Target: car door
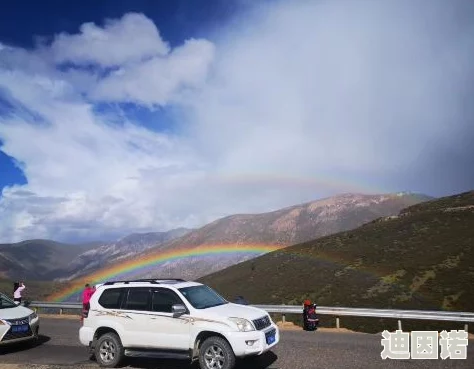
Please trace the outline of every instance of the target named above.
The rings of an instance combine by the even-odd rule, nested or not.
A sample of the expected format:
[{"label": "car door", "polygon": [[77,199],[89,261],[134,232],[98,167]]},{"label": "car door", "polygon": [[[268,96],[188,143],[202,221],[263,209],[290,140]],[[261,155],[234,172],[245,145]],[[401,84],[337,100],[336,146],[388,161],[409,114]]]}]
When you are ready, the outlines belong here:
[{"label": "car door", "polygon": [[152,302],[151,307],[152,315],[150,323],[150,328],[152,332],[153,342],[157,347],[165,349],[182,350],[189,350],[189,345],[190,328],[189,319],[189,313],[178,317],[173,317],[172,306],[176,304],[184,304],[180,297],[171,289],[163,287],[152,288]]},{"label": "car door", "polygon": [[152,331],[150,327],[151,315],[150,309],[151,307],[151,287],[135,287],[129,289],[125,300],[120,311],[122,315],[128,318],[122,321],[124,327],[127,332],[129,347],[153,347],[149,344],[152,337]]}]

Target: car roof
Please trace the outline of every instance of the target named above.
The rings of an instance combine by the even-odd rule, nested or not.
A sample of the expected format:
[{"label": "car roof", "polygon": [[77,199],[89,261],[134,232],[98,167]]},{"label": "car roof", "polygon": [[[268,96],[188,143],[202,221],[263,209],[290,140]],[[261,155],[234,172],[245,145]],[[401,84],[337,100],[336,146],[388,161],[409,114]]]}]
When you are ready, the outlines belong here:
[{"label": "car roof", "polygon": [[148,287],[152,286],[157,287],[167,287],[182,288],[184,287],[199,286],[203,284],[197,282],[191,281],[187,281],[180,279],[139,279],[136,280],[110,281],[96,285],[96,288],[102,287],[106,288],[114,286],[115,287]]}]

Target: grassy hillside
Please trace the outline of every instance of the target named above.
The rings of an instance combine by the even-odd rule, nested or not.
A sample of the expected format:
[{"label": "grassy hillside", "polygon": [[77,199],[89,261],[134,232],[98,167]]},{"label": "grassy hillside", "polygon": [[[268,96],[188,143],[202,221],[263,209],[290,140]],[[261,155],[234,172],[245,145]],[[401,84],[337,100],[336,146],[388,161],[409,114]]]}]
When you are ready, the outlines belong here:
[{"label": "grassy hillside", "polygon": [[[343,232],[286,248],[231,267],[200,279],[231,299],[238,295],[244,295],[251,303],[290,304],[301,304],[306,297],[316,301],[319,305],[357,307],[432,309],[474,311],[474,191],[418,204],[404,209],[398,217],[382,218],[351,231]],[[346,327],[370,331],[380,331],[380,322],[370,319],[343,318]],[[442,326],[452,329],[463,325],[447,322]],[[323,317],[323,324],[330,325],[330,321]],[[390,328],[394,328],[396,323],[390,322]],[[422,329],[426,329],[426,323],[422,323]],[[407,325],[415,328],[416,323]]]}]

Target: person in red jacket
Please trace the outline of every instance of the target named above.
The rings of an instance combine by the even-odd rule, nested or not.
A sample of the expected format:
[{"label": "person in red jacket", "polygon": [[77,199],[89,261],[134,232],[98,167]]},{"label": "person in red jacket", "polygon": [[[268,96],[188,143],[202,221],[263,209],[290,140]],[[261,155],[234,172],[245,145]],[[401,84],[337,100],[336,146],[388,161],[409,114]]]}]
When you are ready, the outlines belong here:
[{"label": "person in red jacket", "polygon": [[87,315],[88,312],[90,307],[90,303],[89,303],[92,296],[95,291],[95,288],[90,286],[89,284],[86,284],[82,295],[83,305],[83,309],[82,320],[86,314]]}]

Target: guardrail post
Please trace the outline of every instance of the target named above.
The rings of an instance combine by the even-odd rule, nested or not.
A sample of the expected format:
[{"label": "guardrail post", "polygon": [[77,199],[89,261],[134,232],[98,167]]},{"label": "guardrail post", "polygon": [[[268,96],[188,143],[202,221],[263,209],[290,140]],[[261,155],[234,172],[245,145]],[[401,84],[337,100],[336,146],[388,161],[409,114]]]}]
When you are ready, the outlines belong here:
[{"label": "guardrail post", "polygon": [[339,329],[340,327],[340,318],[338,317],[336,317],[336,328]]},{"label": "guardrail post", "polygon": [[402,327],[401,320],[398,320],[398,330],[402,330]]},{"label": "guardrail post", "polygon": [[283,313],[282,316],[282,322],[285,323],[286,319],[285,313]]},{"label": "guardrail post", "polygon": [[38,312],[38,308],[36,307],[34,307],[34,312],[37,313]]},{"label": "guardrail post", "polygon": [[464,326],[464,329],[467,333],[468,331],[468,326],[467,322]]},{"label": "guardrail post", "polygon": [[64,309],[60,308],[59,313],[61,316],[63,314],[63,310]]}]

